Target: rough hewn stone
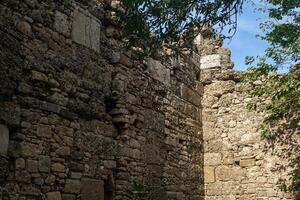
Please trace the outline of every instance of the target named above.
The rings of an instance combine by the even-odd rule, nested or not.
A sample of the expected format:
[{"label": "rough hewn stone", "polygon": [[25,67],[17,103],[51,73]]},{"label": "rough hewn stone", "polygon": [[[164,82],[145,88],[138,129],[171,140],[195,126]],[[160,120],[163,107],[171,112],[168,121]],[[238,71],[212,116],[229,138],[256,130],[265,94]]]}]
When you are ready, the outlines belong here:
[{"label": "rough hewn stone", "polygon": [[59,192],[51,192],[47,193],[47,200],[61,200],[62,198],[61,197],[61,193]]},{"label": "rough hewn stone", "polygon": [[164,84],[168,86],[170,85],[170,71],[166,66],[162,65],[162,63],[160,61],[152,59],[153,58],[148,58],[147,63],[147,69],[149,73],[149,75],[153,78],[158,80]]},{"label": "rough hewn stone", "polygon": [[17,170],[24,169],[25,169],[25,160],[23,158],[19,158],[17,159],[16,159],[15,163],[15,167]]},{"label": "rough hewn stone", "polygon": [[27,160],[27,170],[30,172],[34,172],[34,173],[38,172],[39,164],[38,166],[38,161],[32,160]]},{"label": "rough hewn stone", "polygon": [[68,16],[58,11],[56,11],[55,14],[55,21],[54,26],[55,30],[59,32],[60,33],[64,34],[65,36],[69,36],[70,34],[70,23],[68,21]]},{"label": "rough hewn stone", "polygon": [[39,171],[42,172],[50,172],[51,160],[49,156],[39,156],[39,163],[38,161],[39,165]]},{"label": "rough hewn stone", "polygon": [[239,180],[243,179],[245,175],[245,171],[241,168],[233,166],[218,166],[215,171],[216,177],[216,179],[222,181]]},{"label": "rough hewn stone", "polygon": [[45,125],[40,124],[39,126],[38,124],[37,131],[37,136],[41,137],[52,138],[53,134],[53,132],[51,126]]},{"label": "rough hewn stone", "polygon": [[67,179],[66,182],[64,190],[65,193],[75,194],[79,194],[81,189],[82,184],[80,184],[82,183],[78,180]]},{"label": "rough hewn stone", "polygon": [[53,165],[52,163],[51,170],[54,172],[61,172],[61,173],[65,172],[65,166],[62,164],[58,163],[54,163]]},{"label": "rough hewn stone", "polygon": [[81,199],[84,200],[104,200],[104,185],[103,181],[100,180],[84,179],[82,181],[82,187],[81,192],[82,196]]}]

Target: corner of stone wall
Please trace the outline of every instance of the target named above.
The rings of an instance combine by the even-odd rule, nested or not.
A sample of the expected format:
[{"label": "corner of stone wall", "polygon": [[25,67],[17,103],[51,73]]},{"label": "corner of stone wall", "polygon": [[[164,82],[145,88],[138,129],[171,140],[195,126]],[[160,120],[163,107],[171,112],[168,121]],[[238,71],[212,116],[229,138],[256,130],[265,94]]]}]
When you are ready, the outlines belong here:
[{"label": "corner of stone wall", "polygon": [[[248,92],[251,86],[242,82],[243,72],[233,70],[233,65],[230,59],[230,51],[221,47],[221,42],[211,38],[203,40],[202,53],[200,61],[201,72],[200,79],[204,85],[202,101],[202,123],[204,142],[204,168],[205,200],[244,199],[293,199],[293,195],[281,191],[278,184],[280,178],[287,178],[288,170],[284,172],[278,168],[278,164],[286,167],[288,162],[286,158],[280,163],[278,159],[283,156],[284,151],[276,155],[273,149],[268,148],[268,141],[261,138],[258,128],[259,124],[263,121],[263,114],[248,110],[246,104],[254,99]],[[220,45],[211,45],[216,43]]]}]

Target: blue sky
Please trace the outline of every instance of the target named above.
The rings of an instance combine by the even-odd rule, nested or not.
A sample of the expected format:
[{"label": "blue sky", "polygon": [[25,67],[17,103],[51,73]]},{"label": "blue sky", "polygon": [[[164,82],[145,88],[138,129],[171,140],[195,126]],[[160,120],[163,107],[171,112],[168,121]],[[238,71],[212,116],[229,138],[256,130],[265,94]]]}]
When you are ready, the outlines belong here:
[{"label": "blue sky", "polygon": [[[259,22],[262,20],[258,20],[265,17],[261,12],[254,10],[252,3],[246,2],[243,8],[243,12],[238,18],[238,22],[237,31],[231,40],[232,41],[226,40],[224,42],[224,46],[230,49],[232,53],[232,60],[235,64],[234,69],[239,70],[246,70],[248,66],[245,65],[244,60],[246,56],[253,56],[262,55],[267,46],[267,43],[263,41],[256,37],[256,35],[262,33],[259,29]],[[256,4],[259,3],[259,0],[253,0]]]}]

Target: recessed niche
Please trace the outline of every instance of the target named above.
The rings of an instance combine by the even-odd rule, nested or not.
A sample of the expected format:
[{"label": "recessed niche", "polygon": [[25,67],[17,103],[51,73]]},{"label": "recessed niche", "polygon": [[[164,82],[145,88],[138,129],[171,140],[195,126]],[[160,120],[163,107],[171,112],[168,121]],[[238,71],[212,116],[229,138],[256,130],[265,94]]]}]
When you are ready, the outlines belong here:
[{"label": "recessed niche", "polygon": [[7,126],[2,124],[0,124],[0,155],[7,155],[8,148],[9,142],[9,130]]}]

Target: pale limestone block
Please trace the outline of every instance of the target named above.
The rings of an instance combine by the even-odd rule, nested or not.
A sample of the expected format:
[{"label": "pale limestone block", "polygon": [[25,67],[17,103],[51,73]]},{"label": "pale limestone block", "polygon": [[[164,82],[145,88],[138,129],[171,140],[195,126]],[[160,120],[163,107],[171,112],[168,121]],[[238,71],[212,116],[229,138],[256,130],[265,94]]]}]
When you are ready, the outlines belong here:
[{"label": "pale limestone block", "polygon": [[204,39],[202,35],[200,34],[196,36],[194,40],[194,44],[198,47],[201,47],[203,45],[204,41]]},{"label": "pale limestone block", "polygon": [[7,155],[9,142],[9,130],[7,126],[5,125],[0,124],[0,155]]},{"label": "pale limestone block", "polygon": [[247,167],[254,166],[256,164],[256,160],[254,159],[242,159],[242,161],[241,159],[239,163],[241,167]]},{"label": "pale limestone block", "polygon": [[86,46],[86,22],[88,20],[86,15],[83,14],[82,11],[76,10],[74,13],[74,15],[72,27],[72,38],[75,42],[80,44]]},{"label": "pale limestone block", "polygon": [[85,46],[98,52],[100,51],[100,34],[101,22],[95,17],[88,12],[83,10],[79,8],[78,8],[74,11],[73,15],[72,34],[72,39],[77,43]]},{"label": "pale limestone block", "polygon": [[221,59],[220,55],[216,54],[212,54],[214,55],[210,55],[202,56],[200,60],[200,68],[203,69],[214,68],[221,67]]},{"label": "pale limestone block", "polygon": [[151,77],[159,81],[168,86],[170,85],[170,70],[168,68],[161,64],[161,62],[157,60],[151,59],[153,58],[148,58],[147,61],[148,72]]},{"label": "pale limestone block", "polygon": [[210,183],[215,182],[215,168],[213,167],[205,166],[204,169],[204,182],[206,183]]}]

